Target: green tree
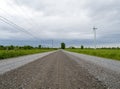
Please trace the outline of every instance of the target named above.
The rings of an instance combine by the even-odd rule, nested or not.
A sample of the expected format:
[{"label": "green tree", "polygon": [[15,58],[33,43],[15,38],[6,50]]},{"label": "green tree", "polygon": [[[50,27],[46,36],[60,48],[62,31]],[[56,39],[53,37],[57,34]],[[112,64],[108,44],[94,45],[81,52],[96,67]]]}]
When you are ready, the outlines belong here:
[{"label": "green tree", "polygon": [[13,50],[15,47],[12,45],[8,46],[7,47],[8,50]]},{"label": "green tree", "polygon": [[85,46],[81,45],[81,49],[84,49],[84,47]]},{"label": "green tree", "polygon": [[0,45],[0,50],[5,50],[5,47],[2,45]]},{"label": "green tree", "polygon": [[38,48],[41,49],[43,47],[40,45],[38,45]]},{"label": "green tree", "polygon": [[65,43],[61,43],[61,49],[65,49]]},{"label": "green tree", "polygon": [[29,45],[25,45],[27,46],[23,46],[23,49],[33,49],[33,47]]}]

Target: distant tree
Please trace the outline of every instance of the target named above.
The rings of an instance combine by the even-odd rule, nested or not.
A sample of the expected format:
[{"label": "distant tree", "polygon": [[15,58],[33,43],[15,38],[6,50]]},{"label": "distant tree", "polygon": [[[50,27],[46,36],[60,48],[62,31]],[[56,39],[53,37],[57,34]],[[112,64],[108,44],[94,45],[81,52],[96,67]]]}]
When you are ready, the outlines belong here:
[{"label": "distant tree", "polygon": [[61,49],[65,49],[65,43],[61,43]]},{"label": "distant tree", "polygon": [[84,49],[84,47],[85,46],[81,45],[81,49]]},{"label": "distant tree", "polygon": [[72,49],[75,49],[75,47],[72,47]]},{"label": "distant tree", "polygon": [[118,46],[117,49],[120,49]]},{"label": "distant tree", "polygon": [[2,45],[0,45],[0,50],[5,50],[5,47]]},{"label": "distant tree", "polygon": [[43,47],[40,45],[38,45],[38,48],[41,49]]},{"label": "distant tree", "polygon": [[73,46],[71,46],[68,48],[75,49],[75,47]]},{"label": "distant tree", "polygon": [[23,49],[33,49],[33,47],[28,45],[27,46],[23,46]]},{"label": "distant tree", "polygon": [[20,46],[15,46],[14,50],[15,49],[16,50],[20,49]]},{"label": "distant tree", "polygon": [[7,48],[7,50],[13,50],[15,47],[12,45],[8,46],[6,46]]}]

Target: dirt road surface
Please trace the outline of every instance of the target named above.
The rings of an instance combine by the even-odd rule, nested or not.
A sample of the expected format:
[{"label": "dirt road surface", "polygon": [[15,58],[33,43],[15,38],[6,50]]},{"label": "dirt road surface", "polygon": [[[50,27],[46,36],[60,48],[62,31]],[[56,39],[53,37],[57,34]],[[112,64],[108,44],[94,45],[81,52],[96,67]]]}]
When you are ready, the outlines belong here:
[{"label": "dirt road surface", "polygon": [[38,58],[42,58],[42,57],[50,54],[54,52],[55,51],[50,51],[52,52],[48,52],[35,54],[24,56],[12,58],[7,59],[3,60],[0,60],[0,74],[4,74],[4,73],[12,70],[20,67],[24,65],[34,61],[38,59]]},{"label": "dirt road surface", "polygon": [[[70,54],[66,54],[64,51],[60,50],[61,51],[57,51],[49,55],[43,57],[30,63],[18,68],[0,75],[0,89],[111,89],[109,88],[104,83],[98,79],[93,75],[84,67],[80,65],[81,64],[74,60],[73,59]],[[84,65],[85,62],[84,62],[81,60],[82,65]]]}]

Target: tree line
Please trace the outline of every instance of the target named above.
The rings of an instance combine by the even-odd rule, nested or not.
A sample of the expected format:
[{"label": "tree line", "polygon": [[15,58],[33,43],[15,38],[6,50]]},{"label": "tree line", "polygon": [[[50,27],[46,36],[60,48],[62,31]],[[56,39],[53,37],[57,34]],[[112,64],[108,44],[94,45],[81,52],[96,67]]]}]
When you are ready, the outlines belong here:
[{"label": "tree line", "polygon": [[34,47],[29,45],[22,46],[18,46],[10,45],[8,46],[0,45],[0,50],[11,50],[24,49],[37,49],[48,48],[50,47],[42,47],[42,45],[38,45],[38,47]]}]

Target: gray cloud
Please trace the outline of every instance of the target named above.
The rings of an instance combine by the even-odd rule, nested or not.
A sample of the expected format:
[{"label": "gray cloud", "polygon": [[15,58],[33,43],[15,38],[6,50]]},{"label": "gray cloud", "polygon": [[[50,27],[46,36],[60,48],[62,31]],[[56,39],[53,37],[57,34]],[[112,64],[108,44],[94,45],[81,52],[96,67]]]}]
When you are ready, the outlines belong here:
[{"label": "gray cloud", "polygon": [[[1,4],[0,8],[2,8],[8,13],[7,15],[1,11],[0,10],[0,15],[10,19],[10,20],[23,27],[28,31],[30,32],[38,38],[41,39],[68,39],[89,40],[90,43],[93,38],[93,34],[92,27],[95,26],[98,28],[97,33],[97,38],[100,42],[100,40],[104,40],[104,38],[111,38],[107,41],[114,40],[118,40],[119,42],[120,35],[115,35],[117,34],[115,33],[120,34],[120,19],[120,5],[120,1],[116,0],[48,0],[11,0],[11,2],[8,0],[1,0]],[[10,27],[6,24],[0,23],[0,33],[6,34],[3,30],[3,29],[8,31],[9,34],[5,35],[5,39],[12,39],[11,35],[15,37],[17,38],[15,39],[22,39],[27,37],[25,36],[20,36],[24,33]],[[17,36],[15,36],[16,34],[15,33],[21,34]],[[31,37],[27,36],[28,38],[26,39],[31,39]],[[12,33],[11,31],[12,28]]]}]

